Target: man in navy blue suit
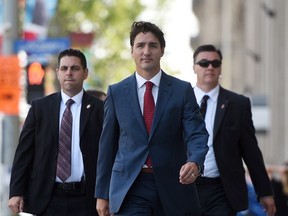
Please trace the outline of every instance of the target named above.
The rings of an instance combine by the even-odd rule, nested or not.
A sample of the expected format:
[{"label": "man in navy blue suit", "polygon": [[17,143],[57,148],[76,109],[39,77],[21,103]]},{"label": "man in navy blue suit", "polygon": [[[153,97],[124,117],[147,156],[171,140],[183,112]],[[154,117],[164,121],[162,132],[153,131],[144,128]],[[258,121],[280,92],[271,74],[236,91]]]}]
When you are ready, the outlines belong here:
[{"label": "man in navy blue suit", "polygon": [[203,175],[197,178],[196,183],[202,209],[202,216],[231,216],[236,215],[237,211],[241,211],[248,208],[248,199],[247,188],[245,178],[245,171],[242,161],[244,161],[247,167],[257,195],[268,216],[274,215],[275,209],[273,195],[269,178],[265,166],[260,148],[258,146],[252,119],[251,106],[249,98],[227,90],[220,86],[219,81],[221,73],[222,56],[221,51],[209,44],[200,46],[194,51],[194,71],[197,76],[197,83],[194,89],[197,100],[200,105],[203,97],[208,96],[205,119],[207,130],[210,134],[208,144],[209,150],[206,156]]},{"label": "man in navy blue suit", "polygon": [[[163,32],[154,24],[140,21],[133,23],[130,35],[131,54],[136,64],[136,72],[122,81],[108,87],[108,92],[104,108],[104,115],[103,132],[100,139],[97,170],[97,175],[95,196],[97,197],[97,209],[100,216],[111,213],[115,215],[128,216],[133,215],[144,216],[155,215],[159,216],[196,215],[199,211],[199,202],[194,182],[202,168],[207,150],[208,135],[202,118],[190,83],[175,78],[166,74],[160,67],[160,59],[164,55],[165,41]],[[147,80],[153,83],[152,92],[155,105],[155,110],[151,130],[147,131],[142,114],[144,105],[144,94]],[[148,155],[152,162],[152,166],[145,163]]]}]

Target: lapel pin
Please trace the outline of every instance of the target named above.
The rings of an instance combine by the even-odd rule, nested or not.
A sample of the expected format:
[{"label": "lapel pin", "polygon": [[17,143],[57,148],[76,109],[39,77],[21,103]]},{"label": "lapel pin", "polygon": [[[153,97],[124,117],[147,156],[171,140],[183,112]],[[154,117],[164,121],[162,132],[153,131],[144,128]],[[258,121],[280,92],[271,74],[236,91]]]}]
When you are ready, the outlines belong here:
[{"label": "lapel pin", "polygon": [[221,106],[221,109],[224,109],[225,107],[225,105],[223,103]]},{"label": "lapel pin", "polygon": [[88,109],[92,106],[89,104],[85,107]]}]

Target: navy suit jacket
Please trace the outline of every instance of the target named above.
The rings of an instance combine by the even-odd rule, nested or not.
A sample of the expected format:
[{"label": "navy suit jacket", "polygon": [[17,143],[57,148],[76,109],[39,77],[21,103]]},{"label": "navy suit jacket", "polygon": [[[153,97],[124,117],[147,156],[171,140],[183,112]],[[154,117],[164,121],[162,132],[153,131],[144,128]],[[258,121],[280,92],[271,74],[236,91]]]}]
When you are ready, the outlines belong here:
[{"label": "navy suit jacket", "polygon": [[247,187],[245,179],[245,170],[243,166],[243,161],[244,161],[249,171],[256,193],[260,197],[272,195],[271,184],[267,173],[260,148],[259,148],[255,134],[255,129],[253,125],[250,99],[242,95],[237,94],[220,87],[220,89],[217,104],[214,128],[214,134],[213,143],[216,162],[218,167],[225,192],[232,207],[237,211],[243,210],[248,208],[248,200]]},{"label": "navy suit jacket", "polygon": [[[52,197],[56,175],[59,135],[59,118],[61,98],[60,92],[58,92],[34,101],[32,103],[19,138],[19,143],[16,150],[11,174],[10,189],[10,197],[15,196],[24,196],[24,211],[38,215],[46,209]],[[82,102],[80,118],[80,147],[83,158],[86,183],[87,200],[92,213],[91,215],[96,215],[96,211],[94,195],[96,175],[96,166],[98,151],[98,145],[102,129],[103,117],[103,102],[95,97],[91,96],[84,92]]]},{"label": "navy suit jacket", "polygon": [[202,167],[208,148],[207,146],[208,134],[205,128],[205,124],[201,117],[199,110],[191,84],[168,75],[162,71],[154,117],[150,134],[147,133],[139,104],[135,74],[114,85],[109,86],[108,93],[104,107],[104,118],[103,131],[100,139],[98,160],[97,167],[97,176],[95,197],[109,200],[110,211],[114,213],[118,211],[129,189],[140,172],[143,165],[149,153],[151,157],[156,184],[164,210],[167,215],[185,215],[186,213],[197,212],[199,207],[198,199],[194,184],[184,185],[179,183],[179,172],[182,165],[189,161],[195,162]]}]

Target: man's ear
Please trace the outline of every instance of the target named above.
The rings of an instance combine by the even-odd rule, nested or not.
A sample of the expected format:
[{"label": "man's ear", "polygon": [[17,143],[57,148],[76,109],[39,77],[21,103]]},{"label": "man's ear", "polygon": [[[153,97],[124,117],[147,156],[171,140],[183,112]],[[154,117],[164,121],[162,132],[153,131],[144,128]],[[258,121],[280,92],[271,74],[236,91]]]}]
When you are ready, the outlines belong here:
[{"label": "man's ear", "polygon": [[56,76],[59,81],[59,77],[58,74],[59,68],[56,68]]},{"label": "man's ear", "polygon": [[161,49],[162,53],[161,57],[163,57],[163,56],[165,52],[165,48],[163,48]]},{"label": "man's ear", "polygon": [[195,69],[195,64],[193,64],[193,68],[194,74],[196,74]]}]

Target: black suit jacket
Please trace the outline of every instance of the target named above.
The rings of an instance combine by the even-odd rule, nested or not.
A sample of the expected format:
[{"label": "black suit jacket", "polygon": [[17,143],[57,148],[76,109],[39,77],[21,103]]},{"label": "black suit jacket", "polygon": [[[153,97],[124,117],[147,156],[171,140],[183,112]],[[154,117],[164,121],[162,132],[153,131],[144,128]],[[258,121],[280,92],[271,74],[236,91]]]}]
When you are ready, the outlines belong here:
[{"label": "black suit jacket", "polygon": [[[20,135],[19,142],[16,150],[11,174],[10,189],[10,198],[14,196],[23,196],[25,200],[24,210],[29,213],[38,214],[44,211],[48,204],[52,196],[56,175],[59,135],[59,117],[61,98],[61,93],[55,93],[46,97],[33,101]],[[86,188],[87,198],[92,211],[96,212],[94,194],[96,174],[96,166],[98,151],[98,144],[100,135],[102,130],[103,116],[103,102],[93,96],[89,95],[84,91],[81,110],[80,121],[80,148],[82,153],[84,165],[84,169],[86,180]]]},{"label": "black suit jacket", "polygon": [[248,199],[247,188],[245,178],[245,170],[243,166],[242,159],[243,159],[249,171],[256,193],[259,197],[272,195],[271,185],[264,163],[262,154],[259,148],[255,134],[255,129],[253,125],[250,100],[246,97],[227,90],[221,87],[220,88],[216,111],[214,126],[214,134],[213,143],[215,156],[223,186],[228,199],[233,208],[237,211],[243,210],[248,208]]}]

